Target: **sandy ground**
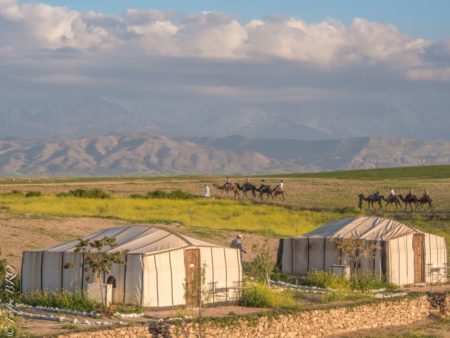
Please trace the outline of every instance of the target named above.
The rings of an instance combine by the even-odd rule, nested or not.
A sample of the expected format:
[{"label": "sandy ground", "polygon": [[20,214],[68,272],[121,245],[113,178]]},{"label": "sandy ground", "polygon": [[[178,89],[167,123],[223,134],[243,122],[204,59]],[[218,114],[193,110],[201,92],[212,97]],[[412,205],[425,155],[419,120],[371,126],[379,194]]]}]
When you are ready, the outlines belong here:
[{"label": "sandy ground", "polygon": [[27,250],[32,250],[47,247],[72,240],[103,228],[117,226],[124,223],[113,220],[90,218],[64,218],[46,217],[38,218],[22,214],[12,214],[4,211],[0,211],[0,245],[2,256],[7,258],[10,263],[17,268],[20,269],[22,251]]}]

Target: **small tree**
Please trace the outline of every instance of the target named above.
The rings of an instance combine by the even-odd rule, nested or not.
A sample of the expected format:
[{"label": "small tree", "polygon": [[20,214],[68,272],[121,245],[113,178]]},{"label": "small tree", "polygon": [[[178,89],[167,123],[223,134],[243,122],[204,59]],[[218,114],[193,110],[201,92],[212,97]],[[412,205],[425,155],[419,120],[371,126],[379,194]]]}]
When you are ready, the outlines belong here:
[{"label": "small tree", "polygon": [[186,279],[183,285],[185,290],[184,296],[187,304],[187,300],[194,296],[199,298],[198,309],[198,317],[199,333],[199,337],[202,338],[203,336],[203,330],[202,326],[203,312],[206,307],[206,303],[209,302],[211,295],[211,290],[207,287],[206,282],[206,264],[204,263],[201,268],[199,275],[194,276],[192,282],[188,285]]},{"label": "small tree", "polygon": [[252,246],[252,252],[256,255],[250,267],[250,274],[261,282],[263,282],[267,285],[269,285],[270,274],[274,267],[273,254],[268,241],[267,238],[261,246],[258,242]]},{"label": "small tree", "polygon": [[[103,312],[106,308],[106,300],[103,294],[102,283],[102,276],[110,271],[112,267],[112,264],[124,264],[123,256],[126,252],[122,251],[108,252],[108,251],[117,247],[116,238],[103,237],[102,239],[93,241],[80,239],[75,249],[75,253],[82,253],[84,256],[84,271],[88,273],[85,280],[89,282],[90,280],[89,272],[93,275],[99,286],[102,300],[101,304]],[[72,264],[68,263],[63,268],[71,268]]]},{"label": "small tree", "polygon": [[337,250],[339,250],[346,260],[353,268],[355,274],[357,277],[359,265],[363,259],[375,259],[376,254],[380,247],[375,241],[364,241],[353,236],[348,238],[337,238],[332,241],[336,246]]}]

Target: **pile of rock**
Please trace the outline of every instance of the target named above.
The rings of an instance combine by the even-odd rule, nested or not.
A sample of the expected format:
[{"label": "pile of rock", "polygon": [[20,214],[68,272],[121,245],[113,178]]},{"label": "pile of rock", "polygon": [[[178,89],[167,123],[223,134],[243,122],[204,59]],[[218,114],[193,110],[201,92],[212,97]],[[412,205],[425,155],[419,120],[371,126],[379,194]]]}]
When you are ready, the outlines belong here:
[{"label": "pile of rock", "polygon": [[21,309],[19,308],[26,309],[32,309],[38,311],[50,312],[61,313],[69,314],[78,316],[99,317],[100,317],[100,314],[93,311],[90,312],[73,310],[67,309],[50,307],[42,306],[33,306],[26,304],[17,303],[14,308]]},{"label": "pile of rock", "polygon": [[284,289],[293,289],[300,290],[304,292],[315,293],[326,293],[331,290],[324,288],[317,287],[313,286],[309,286],[293,284],[281,281],[277,281],[269,280],[270,285],[278,287]]},{"label": "pile of rock", "polygon": [[440,314],[446,316],[450,315],[450,299],[447,298],[447,294],[444,292],[430,292],[428,293],[427,294],[428,300],[430,304],[433,309],[439,310]]}]

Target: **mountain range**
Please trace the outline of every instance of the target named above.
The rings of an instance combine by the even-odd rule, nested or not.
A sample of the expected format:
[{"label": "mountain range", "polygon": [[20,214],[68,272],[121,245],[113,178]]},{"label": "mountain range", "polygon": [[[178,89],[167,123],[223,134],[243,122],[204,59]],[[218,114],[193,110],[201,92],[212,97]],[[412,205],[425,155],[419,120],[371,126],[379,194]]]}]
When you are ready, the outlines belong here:
[{"label": "mountain range", "polygon": [[438,141],[422,141],[403,139],[390,139],[362,137],[336,140],[314,141],[291,139],[279,139],[249,138],[241,136],[217,137],[174,138],[153,135],[149,133],[138,133],[134,134],[111,134],[104,136],[65,138],[3,139],[0,143],[0,175],[52,176],[95,176],[118,175],[163,175],[186,174],[251,174],[329,170],[439,164],[450,164],[450,142]]},{"label": "mountain range", "polygon": [[412,103],[383,104],[355,100],[350,107],[341,102],[332,102],[322,101],[318,104],[271,104],[267,103],[249,104],[234,102],[219,103],[215,104],[198,102],[174,105],[161,105],[156,102],[141,106],[134,106],[132,102],[120,102],[113,99],[93,96],[79,97],[66,97],[55,95],[50,97],[0,98],[0,139],[9,137],[32,138],[98,136],[113,133],[131,133],[143,132],[171,137],[226,137],[230,135],[242,135],[252,138],[274,139],[329,140],[364,137],[450,141],[450,134],[448,133],[450,101],[447,106],[427,104],[418,102]]}]

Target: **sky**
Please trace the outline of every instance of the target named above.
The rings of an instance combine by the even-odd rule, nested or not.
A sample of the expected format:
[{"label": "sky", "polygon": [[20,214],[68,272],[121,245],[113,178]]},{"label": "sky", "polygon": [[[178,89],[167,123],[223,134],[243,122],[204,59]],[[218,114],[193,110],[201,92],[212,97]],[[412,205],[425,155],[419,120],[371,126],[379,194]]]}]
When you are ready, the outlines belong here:
[{"label": "sky", "polygon": [[[435,40],[447,37],[450,30],[450,22],[449,18],[450,4],[449,0],[433,0],[429,1],[417,0],[379,0],[375,1],[355,0],[321,0],[317,1],[293,0],[238,0],[227,1],[221,0],[196,0],[192,1],[184,0],[179,1],[169,0],[152,1],[138,0],[79,0],[75,1],[61,0],[52,0],[45,3],[57,6],[64,6],[81,11],[88,11],[92,10],[103,13],[117,15],[125,13],[129,8],[142,9],[156,9],[164,11],[177,11],[187,14],[192,14],[204,11],[211,11],[231,14],[242,22],[248,21],[257,18],[262,19],[274,15],[292,16],[308,22],[316,22],[329,18],[333,18],[348,24],[356,17],[366,18],[371,21],[396,25],[402,32]],[[27,3],[38,3],[41,1],[23,1]]]},{"label": "sky", "polygon": [[[431,139],[445,138],[450,128],[450,1],[441,0],[375,1],[192,1],[42,1],[0,0],[0,100],[0,118],[7,116],[8,112],[21,110],[24,116],[37,115],[31,104],[26,108],[25,101],[31,98],[50,104],[61,97],[80,98],[89,96],[115,103],[139,120],[151,121],[179,134],[193,135],[201,128],[210,129],[213,135],[231,134],[283,136],[282,130],[290,130],[289,136],[301,131],[312,130],[325,137],[382,136],[404,136]],[[277,125],[278,135],[270,134],[271,125]],[[13,120],[10,116],[2,122]]]}]

